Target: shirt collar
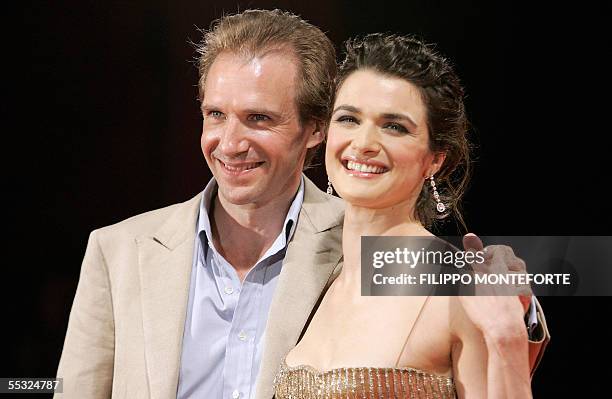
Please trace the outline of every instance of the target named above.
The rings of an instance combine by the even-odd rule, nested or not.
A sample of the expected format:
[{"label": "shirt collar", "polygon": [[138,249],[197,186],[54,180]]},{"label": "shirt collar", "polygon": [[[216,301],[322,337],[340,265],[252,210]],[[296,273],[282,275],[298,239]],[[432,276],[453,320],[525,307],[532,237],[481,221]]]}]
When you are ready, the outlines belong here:
[{"label": "shirt collar", "polygon": [[[264,259],[276,253],[285,248],[295,232],[298,216],[303,203],[304,195],[304,177],[301,176],[299,188],[291,204],[284,221],[283,225],[283,229],[272,245],[261,259]],[[197,225],[197,232],[198,236],[208,243],[212,243],[212,231],[208,212],[217,192],[217,185],[216,181],[213,177],[204,189],[199,209],[199,213]],[[215,252],[214,245],[209,245]],[[200,236],[205,233],[206,238]]]}]

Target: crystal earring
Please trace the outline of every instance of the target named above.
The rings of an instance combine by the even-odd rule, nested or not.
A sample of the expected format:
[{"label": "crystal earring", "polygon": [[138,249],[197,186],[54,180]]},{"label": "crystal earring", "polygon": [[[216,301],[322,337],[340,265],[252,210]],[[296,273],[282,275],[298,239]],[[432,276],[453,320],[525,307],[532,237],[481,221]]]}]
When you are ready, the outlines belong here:
[{"label": "crystal earring", "polygon": [[326,194],[333,195],[333,188],[331,183],[328,179],[328,184],[326,192],[328,193]]},{"label": "crystal earring", "polygon": [[440,201],[439,197],[440,197],[435,184],[434,177],[432,174],[430,177],[430,183],[433,193],[433,197],[434,197],[437,204],[436,203],[436,208],[438,212],[442,213],[446,210],[446,206]]}]

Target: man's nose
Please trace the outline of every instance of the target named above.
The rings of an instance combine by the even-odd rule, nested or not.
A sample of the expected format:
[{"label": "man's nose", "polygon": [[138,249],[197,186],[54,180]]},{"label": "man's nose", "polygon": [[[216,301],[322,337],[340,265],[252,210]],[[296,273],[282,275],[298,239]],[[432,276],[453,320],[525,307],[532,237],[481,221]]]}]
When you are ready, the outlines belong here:
[{"label": "man's nose", "polygon": [[220,137],[219,148],[224,155],[229,156],[233,156],[248,151],[249,145],[247,137],[248,137],[248,127],[241,123],[241,121],[236,118],[228,118],[228,119],[223,128]]},{"label": "man's nose", "polygon": [[362,154],[366,154],[375,155],[381,150],[379,133],[375,125],[362,125],[354,135],[352,140],[351,147],[359,153]]}]

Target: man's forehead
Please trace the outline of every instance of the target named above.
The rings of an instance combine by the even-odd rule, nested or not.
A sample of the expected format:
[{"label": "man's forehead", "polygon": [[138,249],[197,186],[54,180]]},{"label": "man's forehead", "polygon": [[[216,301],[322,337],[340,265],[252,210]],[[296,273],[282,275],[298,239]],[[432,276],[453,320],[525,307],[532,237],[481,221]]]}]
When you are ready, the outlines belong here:
[{"label": "man's forehead", "polygon": [[204,86],[204,102],[217,102],[221,100],[226,100],[230,97],[241,102],[246,101],[261,101],[262,99],[271,100],[284,98],[288,95],[294,96],[297,70],[296,57],[285,50],[275,50],[249,57],[233,53],[223,53],[219,55],[211,67]]},{"label": "man's forehead", "polygon": [[286,47],[275,47],[256,52],[248,51],[239,51],[241,52],[227,51],[221,52],[215,59],[209,71],[218,73],[233,69],[236,70],[246,70],[257,77],[264,76],[265,70],[272,70],[281,68],[286,69],[287,73],[297,72],[299,62],[295,52]]},{"label": "man's forehead", "polygon": [[249,62],[249,67],[253,69],[255,76],[259,76],[263,73],[262,69],[262,61],[260,57],[253,57]]}]

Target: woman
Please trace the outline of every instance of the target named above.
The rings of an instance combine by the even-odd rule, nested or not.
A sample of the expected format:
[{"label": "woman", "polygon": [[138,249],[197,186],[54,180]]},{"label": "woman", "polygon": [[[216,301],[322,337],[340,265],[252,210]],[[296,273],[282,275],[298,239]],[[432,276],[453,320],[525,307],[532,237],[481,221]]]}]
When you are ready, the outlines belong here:
[{"label": "woman", "polygon": [[429,47],[414,38],[380,34],[374,34],[347,42],[345,59],[341,66],[326,150],[326,170],[333,186],[346,203],[343,237],[344,264],[341,273],[331,285],[298,345],[287,354],[276,380],[276,398],[362,397],[487,397],[494,398],[531,396],[527,336],[523,322],[523,307],[517,297],[452,297],[430,296],[361,297],[360,236],[432,236],[429,230],[434,220],[452,213],[462,222],[457,207],[467,180],[468,158],[467,126],[461,84],[449,64]]}]

